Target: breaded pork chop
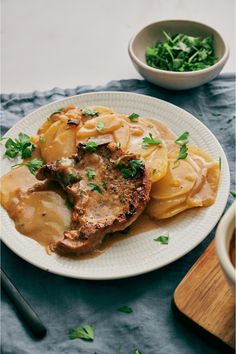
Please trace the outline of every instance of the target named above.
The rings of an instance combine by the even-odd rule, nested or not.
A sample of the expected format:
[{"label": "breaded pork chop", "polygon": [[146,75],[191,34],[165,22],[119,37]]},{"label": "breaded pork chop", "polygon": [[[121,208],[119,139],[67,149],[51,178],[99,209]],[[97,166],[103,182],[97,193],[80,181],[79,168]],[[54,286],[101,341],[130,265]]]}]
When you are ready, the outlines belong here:
[{"label": "breaded pork chop", "polygon": [[38,172],[36,176],[39,180],[50,179],[58,181],[66,192],[73,206],[72,213],[71,229],[64,232],[64,238],[56,243],[51,245],[51,249],[60,254],[84,254],[90,252],[99,246],[107,233],[111,233],[125,229],[137,219],[147,204],[151,187],[151,182],[149,172],[145,165],[143,160],[134,155],[127,155],[113,143],[96,146],[95,142],[91,144],[79,145],[77,154],[70,158],[63,159],[50,163],[44,165]]}]

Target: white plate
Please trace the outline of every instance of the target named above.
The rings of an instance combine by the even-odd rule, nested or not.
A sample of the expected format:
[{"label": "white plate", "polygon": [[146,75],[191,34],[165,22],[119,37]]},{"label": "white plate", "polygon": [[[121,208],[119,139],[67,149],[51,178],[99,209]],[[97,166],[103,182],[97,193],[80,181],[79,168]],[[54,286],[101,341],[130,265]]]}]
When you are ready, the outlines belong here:
[{"label": "white plate", "polygon": [[[56,255],[47,255],[44,249],[36,242],[17,232],[12,221],[4,210],[1,210],[2,226],[2,240],[11,250],[31,264],[50,272],[65,276],[84,279],[115,279],[133,276],[155,270],[172,262],[189,252],[203,240],[213,228],[219,219],[225,207],[228,197],[230,180],[228,163],[223,150],[216,138],[202,123],[187,112],[167,102],[144,95],[122,92],[100,92],[79,95],[54,102],[35,111],[17,123],[8,131],[7,136],[16,137],[21,131],[31,135],[35,134],[38,128],[52,112],[66,105],[75,104],[80,106],[97,105],[102,105],[110,107],[117,112],[129,114],[134,112],[139,113],[142,117],[157,118],[163,121],[178,135],[186,131],[190,131],[190,143],[199,146],[217,160],[221,156],[221,179],[218,193],[215,204],[207,208],[197,208],[184,212],[166,224],[165,228],[161,227],[118,242],[104,252],[100,257],[84,260],[74,260]],[[168,245],[160,245],[152,239],[168,229],[170,236],[170,241]],[[10,164],[5,158],[2,167],[2,173],[6,173],[10,168]]]}]

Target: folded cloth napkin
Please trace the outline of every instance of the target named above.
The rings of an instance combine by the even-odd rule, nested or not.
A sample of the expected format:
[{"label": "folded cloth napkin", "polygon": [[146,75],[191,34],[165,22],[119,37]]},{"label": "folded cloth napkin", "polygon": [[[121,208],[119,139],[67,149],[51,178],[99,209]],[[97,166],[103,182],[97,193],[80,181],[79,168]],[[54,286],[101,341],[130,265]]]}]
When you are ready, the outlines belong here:
[{"label": "folded cloth napkin", "polygon": [[[163,268],[148,274],[133,278],[113,281],[89,281],[69,279],[45,272],[29,264],[17,256],[2,244],[2,266],[14,283],[37,312],[49,330],[47,336],[41,340],[35,340],[17,315],[13,306],[5,294],[2,294],[2,354],[95,354],[133,354],[137,348],[142,354],[163,354],[220,353],[218,349],[207,343],[196,333],[185,327],[173,316],[171,308],[171,298],[176,287],[184,275],[204,250],[214,236],[214,229],[207,238],[195,249],[177,261]],[[130,80],[112,81],[105,86],[95,87],[86,86],[73,89],[62,89],[56,88],[46,92],[35,91],[29,94],[5,94],[1,95],[2,103],[2,133],[6,132],[12,125],[32,111],[50,102],[70,96],[88,92],[103,91],[127,91],[153,96],[170,102],[190,112],[205,124],[215,135],[222,145],[229,161],[232,176],[231,183],[231,190],[235,190],[234,173],[235,150],[234,145],[235,103],[235,75],[227,74],[219,77],[205,85],[188,91],[176,92],[162,89],[142,80]],[[68,337],[68,330],[89,323],[95,330],[96,336],[94,342],[86,342],[79,339],[71,341]],[[133,314],[120,313],[116,310],[123,305],[129,305],[133,310]],[[229,196],[228,206],[233,201],[233,197]]]}]

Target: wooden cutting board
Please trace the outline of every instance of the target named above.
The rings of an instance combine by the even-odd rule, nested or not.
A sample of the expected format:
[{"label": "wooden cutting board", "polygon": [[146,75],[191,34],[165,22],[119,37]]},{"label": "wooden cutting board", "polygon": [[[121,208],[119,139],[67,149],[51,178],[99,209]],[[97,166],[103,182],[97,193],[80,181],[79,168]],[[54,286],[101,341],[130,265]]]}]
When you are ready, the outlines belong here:
[{"label": "wooden cutting board", "polygon": [[229,350],[235,348],[235,309],[234,298],[218,262],[215,252],[215,244],[213,240],[206,250],[183,279],[175,291],[173,297],[173,304],[174,308],[177,312],[187,323],[191,323],[195,328],[209,335],[215,342],[227,344]]}]

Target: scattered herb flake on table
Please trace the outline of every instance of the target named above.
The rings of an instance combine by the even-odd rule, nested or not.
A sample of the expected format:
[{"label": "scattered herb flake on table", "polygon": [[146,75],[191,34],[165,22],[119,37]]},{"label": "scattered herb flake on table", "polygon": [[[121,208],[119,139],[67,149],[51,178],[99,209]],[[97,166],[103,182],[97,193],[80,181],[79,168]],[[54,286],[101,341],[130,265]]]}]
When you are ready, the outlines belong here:
[{"label": "scattered herb flake on table", "polygon": [[117,309],[117,311],[125,313],[129,313],[128,314],[133,312],[132,308],[128,306],[124,305],[125,306],[121,306],[121,307]]},{"label": "scattered herb flake on table", "polygon": [[216,116],[215,117],[221,116],[221,113],[218,113],[212,112],[212,116]]},{"label": "scattered herb flake on table", "polygon": [[86,324],[80,327],[71,329],[69,332],[69,339],[73,340],[74,339],[81,339],[89,341],[93,341],[95,337],[94,331],[92,327],[89,325]]},{"label": "scattered herb flake on table", "polygon": [[236,197],[236,192],[234,191],[230,191],[230,193],[235,199]]},{"label": "scattered herb flake on table", "polygon": [[209,36],[204,38],[190,36],[180,33],[171,36],[164,31],[162,31],[165,37],[165,41],[156,43],[153,47],[146,48],[146,61],[148,65],[154,68],[169,71],[176,71],[180,72],[191,71],[195,71],[207,68],[215,64],[217,58],[214,56],[213,36]]}]

